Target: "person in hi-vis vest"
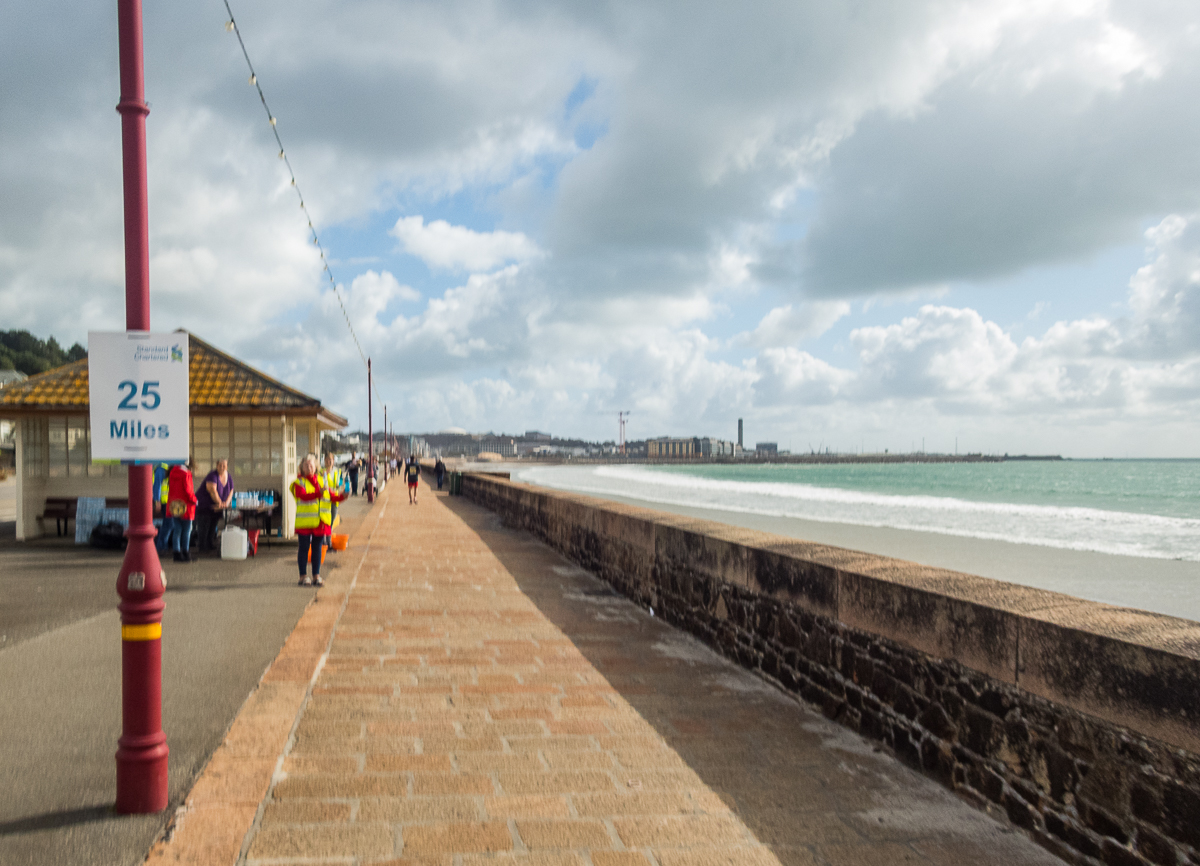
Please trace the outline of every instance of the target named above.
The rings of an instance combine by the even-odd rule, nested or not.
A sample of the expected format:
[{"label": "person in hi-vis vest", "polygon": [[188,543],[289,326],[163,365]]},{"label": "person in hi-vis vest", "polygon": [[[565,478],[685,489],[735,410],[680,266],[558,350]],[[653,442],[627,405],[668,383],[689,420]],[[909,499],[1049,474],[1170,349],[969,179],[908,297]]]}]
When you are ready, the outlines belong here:
[{"label": "person in hi-vis vest", "polygon": [[171,467],[167,463],[156,464],[154,471],[152,497],[155,515],[161,517],[161,522],[155,542],[156,549],[161,554],[171,549],[171,536],[175,530],[174,519],[167,511],[166,507],[168,500],[168,478]]},{"label": "person in hi-vis vest", "polygon": [[[331,516],[325,509],[325,491],[318,476],[317,455],[310,453],[301,462],[297,477],[290,486],[290,490],[296,501],[295,529],[299,542],[298,548],[299,584],[322,586],[323,582],[320,576],[320,569],[324,551],[324,539],[331,534]],[[345,500],[340,491],[335,494],[331,491],[330,503]],[[307,567],[310,556],[313,574],[311,580],[307,575]]]},{"label": "person in hi-vis vest", "polygon": [[[335,466],[332,452],[327,452],[324,456],[324,467],[318,474],[318,478],[324,490],[324,494],[321,505],[323,519],[328,515],[328,523],[331,528],[335,525],[338,511],[337,505],[346,498],[344,494],[345,481],[342,471]],[[331,535],[324,538],[326,545],[331,545]],[[338,494],[342,494],[338,499]]]}]

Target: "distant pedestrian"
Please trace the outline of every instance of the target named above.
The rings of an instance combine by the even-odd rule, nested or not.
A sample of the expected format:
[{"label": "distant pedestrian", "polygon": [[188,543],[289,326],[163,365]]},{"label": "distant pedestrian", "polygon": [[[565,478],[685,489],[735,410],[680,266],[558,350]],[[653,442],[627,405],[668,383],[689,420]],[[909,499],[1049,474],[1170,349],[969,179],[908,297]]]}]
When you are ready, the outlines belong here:
[{"label": "distant pedestrian", "polygon": [[205,553],[215,550],[217,527],[221,515],[231,504],[234,491],[234,480],[228,468],[228,459],[219,457],[214,468],[206,477],[197,492],[196,525],[199,553]]},{"label": "distant pedestrian", "polygon": [[407,482],[410,504],[417,504],[417,491],[420,471],[420,467],[415,456],[411,456],[405,467],[405,474]]},{"label": "distant pedestrian", "polygon": [[352,452],[352,457],[342,467],[346,469],[349,479],[352,496],[358,496],[358,488],[359,472],[363,462],[356,452]]},{"label": "distant pedestrian", "polygon": [[440,456],[438,456],[434,467],[438,490],[442,490],[446,472],[446,466]]},{"label": "distant pedestrian", "polygon": [[[324,506],[324,491],[319,480],[316,455],[310,453],[302,459],[296,478],[290,485],[290,491],[296,500],[295,521],[295,530],[299,543],[298,555],[299,585],[308,586],[323,586],[320,570],[324,551],[323,537],[331,533],[331,529],[321,517]],[[311,558],[312,578],[307,577],[307,567]]]},{"label": "distant pedestrian", "polygon": [[173,529],[170,540],[172,545],[173,559],[177,562],[191,562],[190,543],[198,498],[193,490],[193,476],[194,460],[189,460],[187,464],[173,466],[170,471],[167,484],[168,496],[166,511],[173,521]]}]

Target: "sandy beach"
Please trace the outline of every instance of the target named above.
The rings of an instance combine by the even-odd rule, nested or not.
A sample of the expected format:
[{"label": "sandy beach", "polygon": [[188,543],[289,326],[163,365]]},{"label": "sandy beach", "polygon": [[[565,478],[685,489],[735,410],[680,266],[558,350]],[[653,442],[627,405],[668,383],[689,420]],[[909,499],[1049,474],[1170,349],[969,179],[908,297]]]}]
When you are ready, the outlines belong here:
[{"label": "sandy beach", "polygon": [[[1122,556],[923,532],[751,514],[658,503],[609,495],[601,498],[865,552],[869,552],[1062,593],[1109,604],[1140,609],[1200,621],[1200,562]],[[512,472],[516,481],[523,466],[508,464],[489,469]]]}]

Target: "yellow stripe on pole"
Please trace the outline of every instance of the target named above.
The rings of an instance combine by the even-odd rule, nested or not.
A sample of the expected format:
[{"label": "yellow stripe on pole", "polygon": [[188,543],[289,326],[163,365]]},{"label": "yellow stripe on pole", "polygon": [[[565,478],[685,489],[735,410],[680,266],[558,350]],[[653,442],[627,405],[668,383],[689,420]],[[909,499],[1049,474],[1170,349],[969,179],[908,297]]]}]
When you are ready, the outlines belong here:
[{"label": "yellow stripe on pole", "polygon": [[122,625],[121,630],[122,641],[147,641],[160,639],[162,634],[162,627],[161,623],[151,623],[147,624]]}]

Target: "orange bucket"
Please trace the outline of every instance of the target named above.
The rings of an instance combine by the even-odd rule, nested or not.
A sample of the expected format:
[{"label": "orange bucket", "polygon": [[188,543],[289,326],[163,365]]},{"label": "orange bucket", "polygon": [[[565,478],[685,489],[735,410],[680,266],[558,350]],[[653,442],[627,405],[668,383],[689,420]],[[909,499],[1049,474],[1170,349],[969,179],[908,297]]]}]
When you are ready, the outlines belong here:
[{"label": "orange bucket", "polygon": [[317,544],[312,545],[309,550],[308,562],[312,563],[312,549],[319,546],[320,556],[320,564],[324,562],[326,548],[324,544],[318,542]]},{"label": "orange bucket", "polygon": [[334,551],[344,551],[348,545],[348,535],[334,533],[332,536],[331,545]]}]

